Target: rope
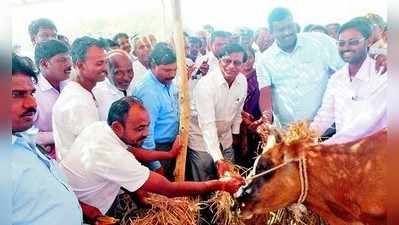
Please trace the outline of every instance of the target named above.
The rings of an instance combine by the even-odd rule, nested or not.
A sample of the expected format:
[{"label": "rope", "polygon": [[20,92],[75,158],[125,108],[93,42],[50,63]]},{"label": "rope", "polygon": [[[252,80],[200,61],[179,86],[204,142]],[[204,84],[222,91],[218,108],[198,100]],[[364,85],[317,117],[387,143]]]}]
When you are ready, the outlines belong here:
[{"label": "rope", "polygon": [[301,193],[298,199],[297,204],[301,204],[306,200],[308,192],[308,183],[307,170],[306,159],[303,155],[302,157],[298,159],[298,158],[291,159],[279,165],[268,170],[254,175],[246,178],[246,182],[253,180],[262,176],[266,175],[295,161],[298,161],[299,167],[299,171],[301,187]]},{"label": "rope", "polygon": [[301,158],[299,161],[299,168],[301,184],[301,194],[299,198],[297,203],[301,204],[306,200],[308,192],[308,185],[307,168],[306,159],[305,157],[301,157]]},{"label": "rope", "polygon": [[298,159],[291,159],[279,165],[268,170],[246,178],[246,181],[250,181],[257,178],[268,174],[280,168],[285,166],[290,163],[294,161],[298,161]]}]

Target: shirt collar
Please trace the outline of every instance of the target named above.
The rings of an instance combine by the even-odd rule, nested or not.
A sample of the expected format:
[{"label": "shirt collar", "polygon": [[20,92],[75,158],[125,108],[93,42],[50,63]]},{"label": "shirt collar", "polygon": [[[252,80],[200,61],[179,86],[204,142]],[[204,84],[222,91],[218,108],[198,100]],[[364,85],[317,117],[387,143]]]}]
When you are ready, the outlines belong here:
[{"label": "shirt collar", "polygon": [[27,130],[22,132],[18,132],[14,134],[12,134],[12,144],[16,144],[15,143],[18,139],[22,139],[28,143],[34,146],[36,142],[36,137],[39,131],[37,128],[33,127],[32,127]]},{"label": "shirt collar", "polygon": [[274,42],[270,48],[274,51],[275,54],[280,54],[289,55],[294,53],[299,49],[304,46],[304,41],[301,35],[302,34],[297,34],[297,41],[295,46],[292,52],[290,53],[284,51],[278,46],[277,41],[278,40],[274,41]]},{"label": "shirt collar", "polygon": [[[215,79],[217,86],[219,86],[226,85],[228,88],[228,84],[227,82],[224,78],[223,74],[219,66],[217,70],[214,70],[218,72],[212,75],[216,78]],[[237,84],[240,84],[239,77],[239,76],[243,74],[239,73],[236,77],[231,86],[233,86]]]},{"label": "shirt collar", "polygon": [[[161,88],[165,88],[169,89],[171,85],[172,84],[164,84],[160,82],[157,78],[152,72],[151,70],[148,70],[149,76],[147,77],[151,77],[150,78],[157,87]],[[146,74],[145,76],[147,76]]]},{"label": "shirt collar", "polygon": [[38,78],[38,82],[37,84],[41,91],[47,91],[52,89],[56,90],[42,74],[39,74]]},{"label": "shirt collar", "polygon": [[370,79],[370,75],[372,71],[369,70],[375,70],[375,69],[372,62],[373,61],[368,55],[362,64],[360,68],[355,77],[358,79],[365,81],[368,81]]},{"label": "shirt collar", "polygon": [[105,83],[108,88],[114,93],[119,94],[123,94],[123,92],[118,89],[115,85],[115,84],[111,82],[111,81],[107,76],[105,79]]},{"label": "shirt collar", "polygon": [[[55,89],[44,76],[40,73],[38,77],[38,81],[37,86],[41,89],[39,90],[44,91],[53,90],[58,92],[59,91]],[[63,80],[65,81],[60,81],[60,90],[61,90],[65,87],[69,80]]]},{"label": "shirt collar", "polygon": [[[370,75],[372,71],[370,71],[370,69],[374,70],[375,69],[374,67],[375,61],[368,56],[367,56],[353,79],[359,79],[357,80],[367,81],[370,79]],[[349,65],[347,62],[343,68],[345,71],[345,79],[347,82],[351,82],[349,74]]]},{"label": "shirt collar", "polygon": [[118,143],[119,145],[120,143],[120,146],[126,149],[130,146],[126,144],[115,134],[115,133],[109,125],[104,121],[101,122],[108,128],[106,128],[109,133]]}]

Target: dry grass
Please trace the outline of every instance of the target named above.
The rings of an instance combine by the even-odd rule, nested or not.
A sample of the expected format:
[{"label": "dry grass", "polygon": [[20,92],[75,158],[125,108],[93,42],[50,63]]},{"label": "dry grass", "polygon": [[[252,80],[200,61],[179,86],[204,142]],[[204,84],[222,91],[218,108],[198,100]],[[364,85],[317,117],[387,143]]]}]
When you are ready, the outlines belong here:
[{"label": "dry grass", "polygon": [[200,206],[199,201],[190,199],[186,197],[170,198],[160,195],[154,194],[150,194],[150,196],[147,200],[151,205],[152,207],[136,217],[131,219],[126,223],[120,225],[196,225],[198,222],[198,217]]},{"label": "dry grass", "polygon": [[308,123],[304,122],[298,122],[290,124],[286,132],[284,132],[282,136],[283,140],[284,143],[288,145],[299,143],[315,143],[318,141],[319,137],[317,133],[313,130],[311,130]]}]

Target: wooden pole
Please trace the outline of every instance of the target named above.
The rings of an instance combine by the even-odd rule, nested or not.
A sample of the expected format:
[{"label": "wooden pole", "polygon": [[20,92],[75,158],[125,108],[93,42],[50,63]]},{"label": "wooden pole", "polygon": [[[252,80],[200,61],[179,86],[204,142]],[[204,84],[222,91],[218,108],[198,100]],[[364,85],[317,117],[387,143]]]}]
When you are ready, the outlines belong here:
[{"label": "wooden pole", "polygon": [[189,124],[190,120],[189,94],[188,87],[188,79],[186,65],[186,59],[184,41],[182,25],[181,13],[180,0],[172,0],[173,19],[174,25],[174,42],[176,51],[177,61],[177,73],[180,77],[180,91],[179,95],[180,107],[180,136],[183,149],[176,159],[176,165],[174,173],[176,181],[185,181],[185,171],[187,150],[188,140]]}]

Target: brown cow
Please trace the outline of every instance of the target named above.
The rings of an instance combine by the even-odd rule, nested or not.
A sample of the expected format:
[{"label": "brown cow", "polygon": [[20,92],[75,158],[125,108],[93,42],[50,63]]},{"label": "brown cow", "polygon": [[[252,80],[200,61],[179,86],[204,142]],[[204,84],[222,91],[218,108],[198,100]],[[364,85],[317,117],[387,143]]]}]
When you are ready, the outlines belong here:
[{"label": "brown cow", "polygon": [[[386,209],[387,187],[385,182],[387,166],[387,130],[382,130],[368,137],[350,143],[331,145],[314,144],[314,142],[298,140],[287,144],[285,141],[278,143],[260,158],[256,171],[258,173],[282,164],[285,160],[295,158],[301,155],[305,157],[307,162],[308,192],[304,205],[318,214],[331,225],[367,224],[374,225],[386,224]],[[242,215],[248,218],[252,215],[265,213],[289,206],[297,201],[301,192],[301,185],[298,162],[294,161],[267,175],[255,179],[244,189],[244,193],[238,199],[241,205]]]}]

